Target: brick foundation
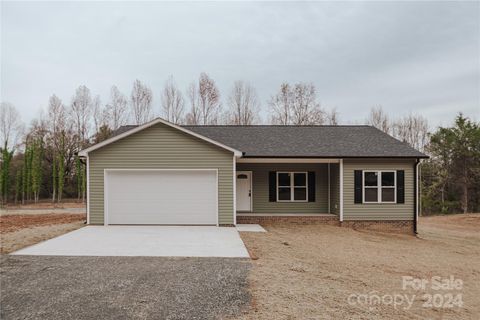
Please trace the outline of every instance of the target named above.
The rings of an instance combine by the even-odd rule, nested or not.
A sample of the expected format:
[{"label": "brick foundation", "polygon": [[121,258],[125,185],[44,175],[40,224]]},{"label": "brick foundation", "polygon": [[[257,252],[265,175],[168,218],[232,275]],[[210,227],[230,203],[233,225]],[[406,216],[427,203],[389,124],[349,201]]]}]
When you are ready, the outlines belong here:
[{"label": "brick foundation", "polygon": [[334,215],[304,216],[297,216],[237,216],[237,224],[275,224],[279,223],[300,224],[320,224],[339,225],[338,217]]},{"label": "brick foundation", "polygon": [[374,231],[387,232],[407,234],[414,234],[414,221],[399,220],[401,221],[394,220],[384,221],[376,221],[343,221],[341,224],[342,227],[347,227],[351,228],[355,230],[370,230]]},{"label": "brick foundation", "polygon": [[368,230],[393,233],[410,234],[414,234],[414,225],[413,221],[402,220],[398,221],[394,220],[384,221],[374,220],[376,221],[346,221],[340,222],[338,216],[332,215],[306,216],[255,216],[251,215],[249,216],[237,216],[237,224],[258,224],[262,225],[281,224],[295,224],[300,225],[323,224],[351,228],[355,230]]}]

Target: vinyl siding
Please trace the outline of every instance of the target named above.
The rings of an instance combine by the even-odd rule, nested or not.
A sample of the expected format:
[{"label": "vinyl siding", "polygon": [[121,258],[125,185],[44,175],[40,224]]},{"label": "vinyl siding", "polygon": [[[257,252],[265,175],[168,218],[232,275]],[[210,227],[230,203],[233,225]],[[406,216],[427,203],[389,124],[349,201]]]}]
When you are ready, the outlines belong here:
[{"label": "vinyl siding", "polygon": [[[326,164],[251,164],[243,163],[237,165],[237,171],[252,171],[252,184],[253,210],[252,214],[305,214],[328,213],[328,170]],[[316,190],[315,202],[269,202],[269,171],[316,171]]]},{"label": "vinyl siding", "polygon": [[335,163],[331,163],[330,166],[330,213],[334,214],[339,215],[339,197],[340,193],[339,192],[340,188],[339,171],[339,165]]},{"label": "vinyl siding", "polygon": [[136,133],[89,153],[90,168],[89,172],[90,188],[89,192],[90,202],[90,224],[104,224],[104,169],[218,169],[218,204],[219,224],[233,224],[233,153],[176,129],[162,124],[157,124],[151,127]]},{"label": "vinyl siding", "polygon": [[[352,159],[344,159],[344,220],[413,220],[414,216],[414,160],[379,159],[367,160],[360,159],[356,160]],[[405,170],[405,204],[354,204],[354,170],[367,170],[365,169],[380,170]]]}]

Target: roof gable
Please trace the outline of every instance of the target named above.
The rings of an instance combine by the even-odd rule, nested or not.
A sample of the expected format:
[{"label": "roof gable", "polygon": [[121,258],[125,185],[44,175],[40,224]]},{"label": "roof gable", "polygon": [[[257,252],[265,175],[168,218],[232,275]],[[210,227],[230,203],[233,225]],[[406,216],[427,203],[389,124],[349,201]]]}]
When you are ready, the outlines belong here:
[{"label": "roof gable", "polygon": [[112,143],[148,128],[149,128],[157,124],[163,124],[172,128],[176,129],[189,135],[193,136],[234,153],[235,156],[241,156],[242,152],[231,147],[192,131],[188,129],[174,124],[160,118],[158,118],[139,126],[125,126],[127,130],[123,130],[119,134],[118,132],[112,137],[106,140],[89,147],[79,152],[79,156],[86,157],[88,153],[101,148]]}]

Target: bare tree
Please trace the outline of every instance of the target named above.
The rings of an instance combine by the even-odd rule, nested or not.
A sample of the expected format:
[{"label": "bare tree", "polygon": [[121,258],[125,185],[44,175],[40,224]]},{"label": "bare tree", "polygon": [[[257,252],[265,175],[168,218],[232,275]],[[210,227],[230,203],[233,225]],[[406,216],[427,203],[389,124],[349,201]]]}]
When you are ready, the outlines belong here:
[{"label": "bare tree", "polygon": [[271,111],[271,120],[273,124],[292,125],[306,125],[323,124],[325,121],[325,113],[321,108],[319,103],[317,102],[315,86],[312,84],[298,83],[293,86],[287,83],[283,83],[278,93],[270,99],[269,103]]},{"label": "bare tree", "polygon": [[293,124],[298,125],[304,125],[323,124],[325,121],[325,114],[320,105],[317,101],[316,96],[316,87],[312,84],[299,83],[294,85],[294,96],[292,112],[292,120]]},{"label": "bare tree", "polygon": [[199,81],[199,96],[200,108],[202,124],[216,124],[219,116],[221,112],[220,97],[220,93],[213,79],[212,79],[205,73],[201,73]]},{"label": "bare tree", "polygon": [[229,124],[240,125],[252,125],[259,121],[259,108],[260,108],[258,96],[255,89],[248,83],[241,81],[236,81],[228,99],[228,104],[229,108],[227,116],[227,121]]},{"label": "bare tree", "polygon": [[111,101],[106,107],[106,117],[108,121],[109,125],[112,130],[116,130],[121,126],[126,124],[128,119],[127,110],[127,106],[128,102],[126,96],[122,94],[116,86],[112,86],[110,93],[110,97]]},{"label": "bare tree", "polygon": [[381,107],[382,106],[372,107],[368,120],[367,118],[367,123],[396,138],[407,143],[414,148],[418,150],[423,151],[428,140],[428,130],[429,128],[427,119],[419,115],[415,115],[411,114],[407,116],[391,120]]},{"label": "bare tree", "polygon": [[11,104],[7,102],[2,102],[0,105],[0,148],[4,148],[8,150],[10,147],[13,148],[18,144],[21,135],[22,135],[24,127],[19,114],[15,107]]},{"label": "bare tree", "polygon": [[338,125],[339,123],[339,113],[338,113],[336,108],[332,108],[329,112],[326,112],[326,120],[329,125]]},{"label": "bare tree", "polygon": [[190,111],[186,114],[185,118],[185,122],[190,125],[196,125],[200,124],[200,117],[199,100],[197,86],[195,82],[192,82],[188,88],[187,89],[187,95],[190,102]]},{"label": "bare tree", "polygon": [[366,121],[369,125],[371,125],[388,134],[390,134],[392,130],[392,125],[390,120],[387,115],[383,110],[382,106],[379,106],[371,108],[369,116]]},{"label": "bare tree", "polygon": [[186,120],[187,124],[199,124],[204,125],[213,124],[217,124],[221,115],[220,93],[213,79],[212,79],[205,73],[201,73],[198,82],[198,86],[194,81],[189,87],[187,91],[191,106],[190,112],[186,116]]},{"label": "bare tree", "polygon": [[152,105],[153,95],[151,89],[145,85],[138,79],[134,81],[133,88],[131,94],[131,102],[132,112],[135,124],[140,125],[145,123],[153,119],[154,115],[152,111]]},{"label": "bare tree", "polygon": [[87,87],[83,85],[77,88],[76,93],[72,100],[71,109],[71,116],[74,122],[75,127],[78,139],[78,147],[80,147],[87,143],[88,138],[89,134],[90,124],[90,120],[92,112],[92,100],[91,96],[90,91]]},{"label": "bare tree", "polygon": [[400,140],[405,142],[414,148],[418,150],[423,151],[427,143],[428,139],[428,130],[429,128],[427,119],[419,115],[410,114],[395,121],[392,127],[393,136]]},{"label": "bare tree", "polygon": [[92,104],[93,106],[93,119],[95,130],[94,134],[97,134],[100,130],[101,127],[106,124],[107,118],[106,110],[103,108],[101,103],[100,96],[97,95],[93,100]]},{"label": "bare tree", "polygon": [[291,99],[292,101],[290,86],[288,83],[282,83],[280,87],[280,91],[276,95],[271,97],[269,103],[271,110],[271,122],[274,124],[287,125],[291,123]]},{"label": "bare tree", "polygon": [[[58,189],[58,178],[59,174],[57,170],[59,166],[58,161],[59,155],[65,153],[63,148],[66,144],[60,143],[66,140],[61,136],[66,130],[66,114],[65,107],[60,99],[56,95],[52,95],[49,100],[47,120],[49,133],[48,137],[51,142],[52,149],[51,151],[52,179],[52,203],[56,200]],[[24,199],[24,195],[22,192],[22,199]]]},{"label": "bare tree", "polygon": [[183,122],[184,106],[184,100],[183,96],[181,92],[176,85],[174,81],[173,77],[170,77],[165,84],[163,90],[161,99],[162,105],[162,114],[165,119],[173,123],[178,124]]}]

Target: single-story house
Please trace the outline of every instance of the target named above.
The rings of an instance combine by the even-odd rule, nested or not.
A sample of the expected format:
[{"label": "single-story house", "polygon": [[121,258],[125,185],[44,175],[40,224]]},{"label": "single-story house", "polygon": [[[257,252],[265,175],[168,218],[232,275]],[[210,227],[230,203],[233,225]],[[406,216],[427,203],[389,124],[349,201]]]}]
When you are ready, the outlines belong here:
[{"label": "single-story house", "polygon": [[324,222],[334,221],[340,225],[357,227],[377,225],[383,228],[404,229],[415,232],[418,215],[418,164],[426,155],[371,126],[361,125],[317,126],[287,126],[265,125],[241,126],[220,125],[204,126],[179,126],[158,118],[143,125],[121,127],[113,137],[83,150],[79,154],[87,163],[87,223],[94,225],[149,225],[206,225],[231,226],[240,223],[257,223],[279,221],[291,221],[299,223]]}]

